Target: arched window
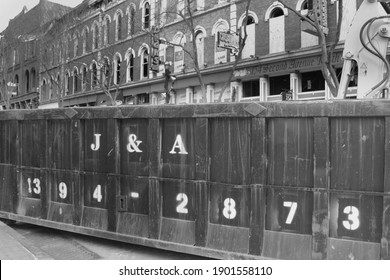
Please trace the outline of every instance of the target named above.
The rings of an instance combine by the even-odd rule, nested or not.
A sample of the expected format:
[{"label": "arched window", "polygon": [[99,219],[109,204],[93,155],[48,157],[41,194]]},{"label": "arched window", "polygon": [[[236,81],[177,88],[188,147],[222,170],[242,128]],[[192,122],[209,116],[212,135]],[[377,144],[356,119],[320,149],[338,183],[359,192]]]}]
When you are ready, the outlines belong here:
[{"label": "arched window", "polygon": [[181,72],[184,68],[184,52],[183,47],[186,42],[186,37],[180,32],[179,32],[174,36],[173,41],[174,45],[175,43],[174,50],[174,72]]},{"label": "arched window", "polygon": [[46,79],[43,79],[42,81],[41,94],[42,100],[47,100],[47,86]]},{"label": "arched window", "polygon": [[126,82],[130,82],[134,81],[134,59],[135,55],[133,50],[131,49],[127,51],[126,58],[127,67],[126,70]]},{"label": "arched window", "polygon": [[127,10],[128,20],[128,35],[133,36],[135,32],[135,9],[134,5],[130,5]]},{"label": "arched window", "polygon": [[141,79],[147,79],[149,76],[149,52],[147,47],[143,47],[141,50]]},{"label": "arched window", "polygon": [[[301,46],[302,48],[311,46],[315,46],[318,45],[318,36],[312,34],[317,32],[315,30],[311,25],[304,21],[300,21],[301,27]],[[303,15],[307,15],[308,13],[308,0],[299,0],[295,9]]]},{"label": "arched window", "polygon": [[33,69],[32,67],[30,76],[31,82],[31,87],[32,91],[36,91],[36,72],[34,67]]},{"label": "arched window", "polygon": [[92,30],[92,36],[93,36],[92,40],[93,48],[94,50],[98,49],[99,45],[99,29],[97,23],[93,25]]},{"label": "arched window", "polygon": [[269,52],[272,53],[282,52],[285,51],[285,17],[287,14],[287,10],[282,4],[278,2],[274,2],[268,9],[266,12],[266,21],[269,21]]},{"label": "arched window", "polygon": [[244,48],[241,55],[242,59],[254,57],[255,55],[256,36],[256,32],[255,28],[257,23],[258,23],[258,19],[257,15],[253,12],[249,11],[247,16],[246,17],[246,13],[242,15],[239,21],[239,27],[241,30],[241,37],[243,38],[245,34],[244,23],[245,19],[246,21],[246,31],[247,37],[246,39]]},{"label": "arched window", "polygon": [[110,78],[112,73],[111,72],[111,68],[110,61],[108,57],[104,57],[103,59],[102,68],[101,66],[102,82],[103,84],[107,89],[110,85]]},{"label": "arched window", "polygon": [[98,83],[98,71],[96,62],[93,62],[91,68],[91,83],[92,89],[96,87],[97,87]]},{"label": "arched window", "polygon": [[150,25],[150,16],[151,18],[150,10],[150,6],[149,2],[145,2],[143,8],[143,12],[142,25],[144,29],[149,29]]},{"label": "arched window", "polygon": [[121,62],[122,60],[120,55],[118,54],[116,54],[114,58],[114,83],[117,85],[119,85],[121,81]]},{"label": "arched window", "polygon": [[109,38],[110,22],[110,18],[107,14],[104,21],[103,30],[103,43],[104,45],[108,45],[109,43]]},{"label": "arched window", "polygon": [[78,69],[75,67],[73,71],[73,93],[77,93],[79,90],[79,84]]},{"label": "arched window", "polygon": [[200,69],[204,68],[205,64],[204,57],[204,44],[205,34],[202,30],[198,30],[195,35],[196,48],[197,52],[197,59],[198,65]]},{"label": "arched window", "polygon": [[30,73],[27,69],[25,72],[25,93],[29,93],[30,91]]},{"label": "arched window", "polygon": [[87,26],[85,26],[82,32],[82,51],[84,55],[88,50],[88,46],[87,44],[88,40],[88,36],[89,30]]},{"label": "arched window", "polygon": [[119,10],[116,14],[116,28],[115,33],[116,39],[117,41],[122,39],[122,12],[120,11]]},{"label": "arched window", "polygon": [[81,72],[82,73],[81,76],[82,81],[81,83],[82,87],[82,91],[86,91],[87,79],[87,67],[83,66],[82,65]]},{"label": "arched window", "polygon": [[69,94],[70,86],[70,80],[71,78],[69,72],[67,71],[65,75],[65,95],[68,95]]},{"label": "arched window", "polygon": [[227,21],[222,19],[219,19],[214,25],[212,30],[212,34],[215,38],[215,51],[214,62],[215,64],[226,63],[227,61],[227,50],[223,48],[218,47],[218,32],[227,32],[229,29],[229,25]]},{"label": "arched window", "polygon": [[79,48],[79,38],[78,34],[75,34],[74,39],[74,57],[77,57]]},{"label": "arched window", "polygon": [[16,73],[14,80],[14,82],[16,86],[16,93],[18,96],[19,92],[19,77]]}]

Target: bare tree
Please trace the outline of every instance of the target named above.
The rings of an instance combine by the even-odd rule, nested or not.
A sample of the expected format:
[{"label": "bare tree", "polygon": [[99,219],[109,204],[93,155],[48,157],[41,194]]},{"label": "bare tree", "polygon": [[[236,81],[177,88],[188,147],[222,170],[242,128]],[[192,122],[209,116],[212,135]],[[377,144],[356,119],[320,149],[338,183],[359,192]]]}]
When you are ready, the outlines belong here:
[{"label": "bare tree", "polygon": [[[196,0],[183,0],[182,3],[183,8],[179,10],[176,6],[167,8],[166,10],[159,14],[159,18],[166,16],[165,22],[159,19],[159,28],[161,31],[160,37],[172,31],[170,28],[164,28],[166,25],[165,23],[171,21],[179,18],[181,20],[174,25],[175,30],[180,32],[184,35],[190,36],[191,40],[190,44],[179,41],[161,42],[169,45],[169,46],[181,48],[190,59],[193,65],[193,69],[196,73],[202,93],[202,101],[206,103],[206,85],[204,80],[203,65],[199,65],[199,54],[196,40],[197,32],[196,28],[199,18],[196,13],[197,11]],[[241,38],[239,48],[236,53],[235,59],[219,96],[218,101],[220,102],[225,91],[230,84],[237,66],[241,59],[241,55],[244,48],[247,36],[246,27],[246,20],[251,3],[251,0],[245,0],[246,4],[246,16],[242,28],[239,32]]]},{"label": "bare tree", "polygon": [[291,11],[303,21],[307,22],[310,25],[315,29],[319,39],[319,45],[321,49],[321,71],[326,82],[333,96],[336,97],[338,92],[339,84],[339,80],[337,75],[336,70],[332,62],[333,54],[336,46],[339,41],[342,22],[343,10],[343,0],[338,0],[338,20],[336,32],[335,36],[327,36],[326,30],[321,21],[322,13],[319,6],[319,1],[313,1],[314,5],[312,10],[306,15],[301,14],[300,12],[289,6],[285,4],[283,0],[278,1],[289,10]]}]

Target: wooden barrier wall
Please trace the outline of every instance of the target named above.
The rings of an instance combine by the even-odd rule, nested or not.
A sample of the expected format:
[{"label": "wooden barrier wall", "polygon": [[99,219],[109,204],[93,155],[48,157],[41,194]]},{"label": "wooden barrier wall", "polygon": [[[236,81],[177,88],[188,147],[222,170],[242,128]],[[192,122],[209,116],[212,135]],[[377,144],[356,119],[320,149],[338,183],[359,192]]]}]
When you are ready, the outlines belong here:
[{"label": "wooden barrier wall", "polygon": [[174,106],[139,106],[108,108],[69,108],[65,109],[5,111],[0,112],[0,217],[30,223],[148,246],[219,258],[338,259],[385,259],[390,257],[390,101],[301,102],[213,104]]}]

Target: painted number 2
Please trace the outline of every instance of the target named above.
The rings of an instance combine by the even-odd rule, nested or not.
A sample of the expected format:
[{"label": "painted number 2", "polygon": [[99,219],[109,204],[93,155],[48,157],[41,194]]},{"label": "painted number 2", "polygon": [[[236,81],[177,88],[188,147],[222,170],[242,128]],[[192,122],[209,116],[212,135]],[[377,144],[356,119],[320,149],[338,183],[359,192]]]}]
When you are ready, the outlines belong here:
[{"label": "painted number 2", "polygon": [[[39,179],[37,178],[36,178],[32,180],[30,179],[32,178],[28,178],[27,180],[28,186],[28,191],[30,194],[34,192],[36,194],[40,194],[41,192],[41,187],[40,183],[41,183]],[[34,184],[34,186],[31,185]]]},{"label": "painted number 2", "polygon": [[343,222],[343,226],[348,230],[352,230],[350,231],[356,230],[359,228],[360,224],[359,214],[359,209],[354,206],[346,206],[343,211],[344,214],[348,214],[348,220],[344,220]]},{"label": "painted number 2", "polygon": [[176,198],[176,201],[180,202],[178,206],[176,208],[177,213],[188,214],[188,209],[186,207],[188,203],[188,196],[184,193],[179,193]]}]

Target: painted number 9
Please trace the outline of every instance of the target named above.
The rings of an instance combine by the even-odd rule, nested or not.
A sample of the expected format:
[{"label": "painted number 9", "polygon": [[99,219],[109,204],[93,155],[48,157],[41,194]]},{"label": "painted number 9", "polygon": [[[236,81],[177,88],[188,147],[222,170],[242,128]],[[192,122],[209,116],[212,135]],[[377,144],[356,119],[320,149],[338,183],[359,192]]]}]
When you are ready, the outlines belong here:
[{"label": "painted number 9", "polygon": [[347,218],[349,219],[343,221],[343,226],[348,230],[352,230],[350,231],[356,230],[359,228],[360,224],[359,213],[360,215],[359,209],[354,206],[346,206],[343,211],[344,214],[348,214]]},{"label": "painted number 9", "polygon": [[62,181],[59,185],[59,197],[62,199],[66,199],[67,195],[67,185],[63,182]]}]

